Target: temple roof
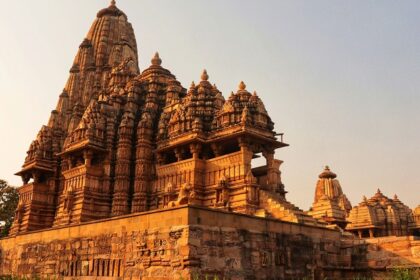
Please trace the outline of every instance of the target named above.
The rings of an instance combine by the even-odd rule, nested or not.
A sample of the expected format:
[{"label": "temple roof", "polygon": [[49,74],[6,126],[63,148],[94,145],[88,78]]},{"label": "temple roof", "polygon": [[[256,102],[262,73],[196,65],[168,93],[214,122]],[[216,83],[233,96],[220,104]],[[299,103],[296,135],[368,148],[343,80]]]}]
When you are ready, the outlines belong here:
[{"label": "temple roof", "polygon": [[385,228],[387,222],[396,220],[399,223],[407,223],[408,227],[412,226],[413,222],[412,212],[410,208],[400,201],[395,194],[393,199],[392,199],[384,195],[378,187],[376,192],[372,197],[368,199],[364,196],[361,202],[351,210],[349,217],[350,225],[346,228],[350,230],[356,229],[373,228]]}]

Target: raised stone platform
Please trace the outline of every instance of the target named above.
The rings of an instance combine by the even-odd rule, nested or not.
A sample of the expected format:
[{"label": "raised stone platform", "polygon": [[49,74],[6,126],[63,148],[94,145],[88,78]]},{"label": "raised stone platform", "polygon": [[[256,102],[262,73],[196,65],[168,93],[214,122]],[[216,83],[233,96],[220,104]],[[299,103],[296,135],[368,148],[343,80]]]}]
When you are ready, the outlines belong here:
[{"label": "raised stone platform", "polygon": [[[378,271],[379,275],[389,267],[398,265],[419,266],[419,242],[415,237],[362,240],[343,235],[338,231],[319,227],[281,221],[193,206],[183,206],[118,217],[97,221],[22,234],[0,240],[1,258],[0,275],[54,276],[60,279],[182,279],[187,279],[199,276],[217,276],[221,279],[289,279],[322,279],[352,279],[356,275],[375,275],[370,269]],[[384,263],[389,256],[393,250],[392,263]]]},{"label": "raised stone platform", "polygon": [[342,249],[341,233],[334,230],[227,212],[193,206],[179,207],[147,212],[69,226],[22,234],[0,240],[1,256],[0,274],[5,275],[11,274],[26,275],[60,276],[66,279],[140,279],[178,279],[181,275],[184,279],[196,275],[215,275],[229,279],[301,279],[305,277],[312,279],[322,279],[326,276],[342,277],[358,268],[366,267],[366,263],[359,247],[353,244],[346,249]]}]

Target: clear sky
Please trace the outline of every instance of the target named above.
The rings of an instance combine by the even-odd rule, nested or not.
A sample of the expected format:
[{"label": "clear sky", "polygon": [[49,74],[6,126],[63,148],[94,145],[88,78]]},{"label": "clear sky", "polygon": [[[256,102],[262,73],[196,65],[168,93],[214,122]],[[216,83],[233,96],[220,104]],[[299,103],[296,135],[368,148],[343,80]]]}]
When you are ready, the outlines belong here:
[{"label": "clear sky", "polygon": [[[216,83],[226,98],[242,79],[250,91],[256,90],[264,102],[275,124],[276,131],[285,133],[285,140],[291,146],[277,151],[276,157],[283,160],[282,175],[291,202],[306,210],[312,202],[317,177],[327,163],[336,174],[353,205],[359,203],[363,195],[372,196],[378,187],[389,197],[397,193],[402,201],[412,207],[420,204],[420,1],[309,1],[181,0],[117,0],[117,6],[125,11],[134,28],[139,48],[140,68],[145,69],[155,51],[159,51],[165,68],[170,69],[186,88],[193,80],[198,81],[203,68],[207,69],[212,83]],[[0,0],[2,15],[0,19],[0,105],[0,177],[15,185],[21,185],[21,180],[13,174],[21,168],[28,147],[42,125],[46,123],[66,81],[75,54],[95,17],[98,10],[108,5],[108,0]]]}]

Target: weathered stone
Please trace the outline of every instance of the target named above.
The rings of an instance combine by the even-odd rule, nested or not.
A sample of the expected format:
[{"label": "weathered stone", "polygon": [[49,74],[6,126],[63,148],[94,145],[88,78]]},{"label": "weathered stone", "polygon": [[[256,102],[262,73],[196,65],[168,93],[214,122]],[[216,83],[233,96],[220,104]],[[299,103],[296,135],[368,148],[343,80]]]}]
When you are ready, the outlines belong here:
[{"label": "weathered stone", "polygon": [[[69,279],[190,279],[198,275],[208,275],[228,279],[323,279],[327,277],[341,279],[354,276],[353,270],[368,274],[368,270],[418,264],[419,241],[415,238],[362,240],[340,230],[326,228],[326,223],[342,226],[351,220],[350,231],[387,225],[392,229],[380,235],[402,233],[418,229],[418,211],[415,222],[411,221],[409,209],[396,198],[392,201],[380,194],[371,199],[380,205],[371,206],[377,210],[392,208],[396,215],[377,211],[374,218],[361,205],[347,221],[346,216],[351,207],[333,173],[327,168],[319,177],[314,205],[310,215],[286,200],[286,193],[281,178],[280,166],[283,162],[274,158],[276,149],[287,146],[282,135],[275,132],[273,123],[259,95],[248,91],[244,82],[240,83],[237,90],[226,100],[216,86],[210,83],[208,73],[204,70],[198,83],[193,82],[187,91],[170,71],[162,67],[162,61],[156,52],[147,70],[139,71],[137,48],[133,30],[125,15],[112,0],[110,7],[100,10],[88,34],[81,44],[70,71],[70,76],[47,125],[43,126],[30,146],[21,172],[23,186],[19,188],[19,201],[10,236],[0,241],[0,275],[42,276]],[[267,160],[262,167],[251,167],[251,162],[259,153]]]}]

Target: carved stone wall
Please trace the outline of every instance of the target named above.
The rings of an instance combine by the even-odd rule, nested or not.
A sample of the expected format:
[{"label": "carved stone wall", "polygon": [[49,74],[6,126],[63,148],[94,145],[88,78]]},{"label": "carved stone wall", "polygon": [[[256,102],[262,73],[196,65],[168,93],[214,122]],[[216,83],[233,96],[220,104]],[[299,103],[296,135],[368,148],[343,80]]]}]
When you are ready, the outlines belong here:
[{"label": "carved stone wall", "polygon": [[378,238],[362,240],[336,230],[287,222],[194,206],[183,206],[174,208],[146,212],[120,217],[22,234],[0,240],[0,275],[18,274],[23,275],[55,276],[61,279],[176,279],[201,276],[218,276],[222,279],[265,279],[323,279],[352,279],[357,276],[373,276],[377,279],[384,279],[384,274],[388,269],[396,267],[420,267],[420,240],[413,237]]}]

